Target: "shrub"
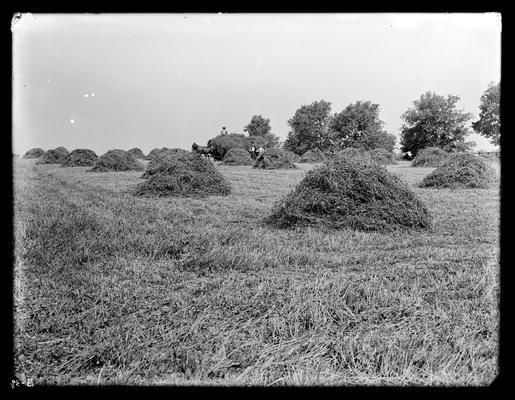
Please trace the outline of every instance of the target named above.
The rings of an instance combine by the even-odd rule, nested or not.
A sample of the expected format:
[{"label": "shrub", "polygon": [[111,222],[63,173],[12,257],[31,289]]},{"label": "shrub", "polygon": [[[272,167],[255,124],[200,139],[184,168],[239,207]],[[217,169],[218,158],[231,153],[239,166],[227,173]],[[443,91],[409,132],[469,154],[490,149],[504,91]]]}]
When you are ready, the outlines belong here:
[{"label": "shrub", "polygon": [[59,148],[48,150],[35,164],[62,164],[65,162],[66,158],[70,153],[66,148],[62,147],[57,147]]},{"label": "shrub", "polygon": [[391,231],[397,229],[423,229],[431,227],[431,217],[427,208],[401,179],[388,172],[384,167],[365,159],[338,157],[307,172],[304,178],[295,189],[274,205],[271,215],[265,218],[265,222],[273,227],[286,228],[294,226],[320,225],[332,228],[347,228],[363,230]]},{"label": "shrub", "polygon": [[253,168],[270,169],[284,169],[297,168],[291,160],[289,155],[282,150],[278,149],[267,149],[256,159]]},{"label": "shrub", "polygon": [[62,166],[64,167],[87,166],[93,166],[98,158],[98,157],[94,151],[86,149],[75,149],[67,156]]},{"label": "shrub", "polygon": [[438,147],[428,147],[419,151],[415,158],[412,160],[411,167],[438,167],[442,165],[448,157],[449,153]]},{"label": "shrub", "polygon": [[45,153],[45,152],[43,149],[39,148],[32,148],[25,153],[23,157],[24,158],[30,159],[31,158],[38,158],[42,157]]},{"label": "shrub", "polygon": [[369,151],[367,153],[373,161],[379,164],[385,165],[396,164],[394,157],[394,154],[383,148],[377,148]]},{"label": "shrub", "polygon": [[301,156],[298,162],[303,163],[320,163],[326,161],[327,158],[325,154],[318,148],[314,148],[307,151]]},{"label": "shrub", "polygon": [[141,149],[137,148],[133,148],[127,151],[135,158],[145,160],[146,159],[145,155]]},{"label": "shrub", "polygon": [[118,149],[114,149],[107,152],[99,158],[98,158],[90,172],[125,171],[140,171],[144,169],[144,166],[137,161],[131,154],[126,151]]},{"label": "shrub", "polygon": [[447,160],[439,167],[432,172],[423,179],[419,186],[423,187],[461,189],[472,188],[487,188],[497,181],[497,176],[492,167],[487,164],[482,158],[472,154],[462,153],[450,155]]},{"label": "shrub", "polygon": [[147,181],[138,185],[134,194],[146,196],[172,196],[195,197],[205,197],[211,195],[226,195],[230,193],[231,189],[230,185],[212,163],[199,155],[187,152],[179,152],[169,153],[156,159],[153,165],[151,174],[143,174],[147,177]]},{"label": "shrub", "polygon": [[226,153],[223,160],[223,164],[226,165],[241,166],[252,165],[254,162],[250,154],[247,150],[239,148],[233,148]]},{"label": "shrub", "polygon": [[299,162],[300,160],[300,156],[297,154],[289,150],[283,150],[283,151],[288,158],[294,163]]}]

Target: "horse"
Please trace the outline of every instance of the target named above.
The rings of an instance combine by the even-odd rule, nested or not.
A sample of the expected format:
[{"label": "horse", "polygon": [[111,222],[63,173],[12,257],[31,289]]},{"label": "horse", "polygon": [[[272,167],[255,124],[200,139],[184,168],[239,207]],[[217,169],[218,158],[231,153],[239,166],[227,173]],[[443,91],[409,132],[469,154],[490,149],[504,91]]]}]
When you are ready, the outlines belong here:
[{"label": "horse", "polygon": [[208,158],[212,157],[211,150],[212,150],[210,146],[199,146],[198,144],[194,143],[193,143],[192,147],[192,151],[205,157]]}]

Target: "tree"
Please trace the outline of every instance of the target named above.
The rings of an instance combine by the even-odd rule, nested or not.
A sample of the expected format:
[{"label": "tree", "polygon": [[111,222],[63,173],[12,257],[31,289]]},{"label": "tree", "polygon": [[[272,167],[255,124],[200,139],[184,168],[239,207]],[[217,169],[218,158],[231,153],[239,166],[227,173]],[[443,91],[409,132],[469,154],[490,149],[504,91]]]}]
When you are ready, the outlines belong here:
[{"label": "tree", "polygon": [[489,86],[481,96],[480,113],[478,121],[472,123],[472,127],[476,133],[490,139],[493,144],[500,145],[500,134],[501,136],[500,127],[500,83],[491,83]]},{"label": "tree", "polygon": [[465,142],[465,138],[469,133],[466,123],[472,118],[471,113],[465,113],[461,110],[456,109],[456,104],[459,100],[459,96],[449,95],[446,98],[429,91],[421,95],[420,99],[413,101],[414,106],[406,111],[402,116],[404,122],[401,129],[401,150],[404,152],[410,152],[414,158],[419,150],[428,147],[439,147],[447,151],[455,152],[467,150],[471,146],[471,142]]},{"label": "tree", "polygon": [[300,155],[313,148],[318,148],[322,150],[326,149],[329,145],[328,125],[330,120],[331,103],[324,100],[320,100],[307,105],[303,105],[297,110],[292,118],[288,122],[291,128],[283,145],[284,150],[289,150]]},{"label": "tree", "polygon": [[270,120],[265,118],[260,115],[254,115],[251,120],[249,124],[243,130],[248,133],[250,137],[251,136],[264,136],[271,132]]},{"label": "tree", "polygon": [[379,105],[371,103],[370,101],[357,101],[356,103],[350,104],[342,111],[334,115],[331,119],[329,129],[333,147],[333,151],[338,151],[348,147],[360,147],[369,150],[376,148],[384,148],[392,152],[395,145],[396,137],[384,131],[383,128],[384,122],[379,119]]},{"label": "tree", "polygon": [[248,125],[243,130],[249,134],[249,143],[250,143],[257,147],[262,146],[268,149],[271,148],[277,148],[279,145],[279,137],[270,132],[271,131],[270,120],[265,118],[260,115],[254,115]]}]

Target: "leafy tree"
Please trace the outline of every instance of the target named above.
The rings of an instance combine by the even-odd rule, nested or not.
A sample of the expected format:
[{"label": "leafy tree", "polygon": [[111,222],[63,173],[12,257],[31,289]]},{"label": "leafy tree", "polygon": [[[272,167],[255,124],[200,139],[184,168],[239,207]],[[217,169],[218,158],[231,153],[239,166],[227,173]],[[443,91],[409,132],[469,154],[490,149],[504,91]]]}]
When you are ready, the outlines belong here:
[{"label": "leafy tree", "polygon": [[379,105],[371,103],[370,101],[357,101],[356,103],[350,104],[341,112],[333,115],[331,119],[329,127],[333,150],[335,152],[348,147],[362,148],[369,150],[376,148],[384,148],[392,152],[395,145],[396,137],[384,131],[383,128],[384,122],[379,119]]},{"label": "leafy tree", "polygon": [[[279,147],[279,137],[270,132],[271,131],[270,120],[265,118],[260,115],[254,115],[248,125],[243,130],[249,134],[248,142],[252,144],[257,147],[262,146],[266,148],[275,148]],[[259,140],[262,138],[264,140]]]},{"label": "leafy tree", "polygon": [[456,104],[459,100],[458,96],[450,95],[446,98],[429,91],[421,95],[420,99],[414,101],[414,106],[406,111],[402,116],[404,122],[401,132],[401,150],[404,152],[411,152],[412,156],[416,156],[419,150],[428,147],[439,147],[447,151],[455,152],[469,149],[472,144],[471,142],[465,142],[465,138],[469,133],[467,126],[467,121],[471,119],[471,114],[465,113],[461,110],[456,109]]},{"label": "leafy tree", "polygon": [[251,120],[249,124],[245,126],[244,131],[248,133],[250,137],[251,136],[264,136],[271,132],[270,120],[265,118],[260,115],[254,115]]},{"label": "leafy tree", "polygon": [[299,108],[288,122],[291,128],[286,140],[283,145],[284,150],[289,150],[299,155],[303,154],[308,150],[315,148],[326,149],[330,144],[329,140],[328,127],[330,119],[331,103],[324,100],[319,100],[308,105],[304,105]]},{"label": "leafy tree", "polygon": [[475,132],[485,137],[490,139],[493,144],[500,145],[500,134],[501,136],[500,127],[500,83],[491,83],[482,95],[481,98],[480,111],[479,120],[471,124]]}]

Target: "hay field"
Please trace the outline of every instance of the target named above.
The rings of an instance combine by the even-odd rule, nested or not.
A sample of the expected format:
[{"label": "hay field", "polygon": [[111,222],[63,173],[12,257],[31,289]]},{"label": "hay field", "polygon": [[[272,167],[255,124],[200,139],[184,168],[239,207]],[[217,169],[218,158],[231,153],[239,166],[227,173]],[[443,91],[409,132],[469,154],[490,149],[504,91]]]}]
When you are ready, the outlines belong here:
[{"label": "hay field", "polygon": [[15,363],[20,381],[31,379],[34,384],[207,385],[488,385],[497,376],[497,354],[500,190],[496,189],[452,190],[421,189],[415,186],[434,168],[411,168],[406,161],[386,167],[401,176],[427,205],[434,218],[434,228],[431,232],[386,233],[315,229],[274,230],[259,223],[275,202],[300,181],[310,164],[297,164],[298,170],[266,170],[216,165],[233,187],[231,195],[198,199],[134,197],[130,192],[141,181],[141,172],[89,173],[86,167],[63,168],[59,165],[35,165],[35,159],[15,159],[14,163],[15,183]]}]

